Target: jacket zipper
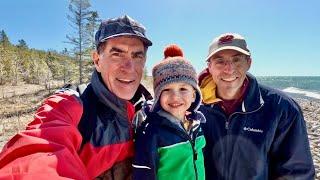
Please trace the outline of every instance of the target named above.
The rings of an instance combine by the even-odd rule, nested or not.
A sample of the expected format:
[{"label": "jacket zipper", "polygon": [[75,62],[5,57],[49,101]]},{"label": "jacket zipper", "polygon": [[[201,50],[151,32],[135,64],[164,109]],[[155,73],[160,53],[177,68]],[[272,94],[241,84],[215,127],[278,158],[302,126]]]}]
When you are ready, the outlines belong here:
[{"label": "jacket zipper", "polygon": [[232,113],[226,121],[225,124],[225,129],[228,130],[229,128],[230,121],[232,116],[236,114],[248,114],[253,113],[257,111],[262,108],[263,105],[260,106],[260,107],[253,111],[247,112],[236,112]]},{"label": "jacket zipper", "polygon": [[[196,156],[198,156],[195,148],[195,141],[193,140],[192,139],[186,132],[182,131],[180,129],[178,130],[182,136],[183,137],[187,137],[187,139],[190,143],[192,148],[193,154],[193,163],[196,179],[194,180],[198,180],[198,172],[196,164],[196,161],[198,157]],[[192,137],[194,137],[194,139],[196,139],[199,132],[199,129],[198,129],[196,134]]]},{"label": "jacket zipper", "polygon": [[196,178],[196,180],[198,180],[198,173],[196,165],[197,155],[197,153],[195,149],[195,142],[194,141],[189,139],[190,142],[192,147],[193,153],[193,164],[195,172]]},{"label": "jacket zipper", "polygon": [[[198,177],[198,172],[196,164],[196,161],[198,157],[196,156],[198,156],[195,148],[195,142],[189,134],[185,131],[180,128],[178,128],[170,124],[171,125],[165,125],[166,127],[174,130],[178,132],[178,135],[184,139],[188,140],[190,143],[192,148],[193,154],[193,164],[196,178],[194,179],[196,180],[200,179]],[[195,134],[194,130],[192,133],[194,133],[193,138],[196,139],[198,135],[199,131],[199,129],[198,128]]]},{"label": "jacket zipper", "polygon": [[[225,126],[227,137],[226,135],[227,140],[226,138],[227,143],[226,144],[226,149],[228,155],[228,153],[229,148],[227,148],[227,147],[229,143],[229,138],[228,136],[230,131],[229,129],[231,118],[233,115],[238,114],[248,114],[253,113],[257,111],[262,108],[263,104],[260,107],[255,110],[248,112],[235,112],[230,115],[226,120],[225,122]],[[229,175],[228,171],[229,163],[228,165],[229,160],[227,159],[228,157],[226,156],[226,159],[225,159],[227,163],[226,164],[224,170],[225,168],[225,175],[227,178],[228,173]]]},{"label": "jacket zipper", "polygon": [[[229,154],[229,150],[228,146],[229,142],[229,135],[228,137],[230,130],[229,131],[230,118],[227,118],[225,123],[226,135],[226,140],[227,142],[225,146],[226,152],[228,154]],[[227,176],[228,174],[229,169],[228,171],[229,165],[229,160],[228,156],[225,156],[225,163],[226,161],[224,169],[225,170],[224,174],[225,172],[225,176],[228,180]]]},{"label": "jacket zipper", "polygon": [[189,135],[188,135],[190,143],[191,142],[193,153],[193,162],[196,178],[196,180],[198,180],[198,173],[196,165],[196,161],[198,157],[195,147],[195,140],[197,137],[199,132],[199,128],[201,127],[199,127],[196,133],[196,135],[195,133],[193,137],[194,139],[193,141]]}]

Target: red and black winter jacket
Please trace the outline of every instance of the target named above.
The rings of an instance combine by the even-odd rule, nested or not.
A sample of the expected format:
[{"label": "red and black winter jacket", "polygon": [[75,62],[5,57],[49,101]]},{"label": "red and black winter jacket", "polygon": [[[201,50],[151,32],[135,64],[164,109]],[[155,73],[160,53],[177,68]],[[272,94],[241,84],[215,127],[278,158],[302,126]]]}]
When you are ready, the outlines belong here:
[{"label": "red and black winter jacket", "polygon": [[0,154],[0,179],[93,179],[98,177],[104,179],[126,179],[130,178],[132,170],[131,161],[134,152],[133,147],[133,130],[131,126],[131,121],[135,112],[134,107],[130,102],[118,98],[113,94],[109,92],[102,82],[99,74],[94,72],[91,82],[80,97],[76,95],[76,91],[70,90],[61,91],[47,98],[35,114],[35,118],[32,122],[28,124],[27,128],[13,137],[5,146]]}]

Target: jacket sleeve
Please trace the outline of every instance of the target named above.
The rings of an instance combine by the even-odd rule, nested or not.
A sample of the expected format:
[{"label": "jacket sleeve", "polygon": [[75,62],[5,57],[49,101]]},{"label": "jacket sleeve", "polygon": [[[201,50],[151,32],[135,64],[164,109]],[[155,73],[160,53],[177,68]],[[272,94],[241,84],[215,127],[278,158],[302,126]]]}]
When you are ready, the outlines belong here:
[{"label": "jacket sleeve", "polygon": [[157,166],[158,157],[157,148],[157,144],[156,135],[152,133],[152,128],[148,127],[149,123],[143,123],[142,125],[137,131],[135,143],[135,154],[133,164],[133,180],[154,180],[158,178],[156,178]]},{"label": "jacket sleeve", "polygon": [[34,119],[31,123],[30,122],[25,130],[15,135],[4,147],[0,155],[0,179],[68,179],[88,179],[87,172],[77,153],[81,144],[82,139],[77,127],[83,111],[80,99],[73,94],[72,91],[65,91],[53,95],[46,99],[37,111]]},{"label": "jacket sleeve", "polygon": [[269,167],[270,171],[269,176],[270,179],[294,179],[307,180],[314,179],[315,171],[309,145],[305,122],[303,116],[302,112],[299,106],[293,102],[294,106],[290,106],[285,112],[281,114],[281,118],[279,122],[271,149]]}]

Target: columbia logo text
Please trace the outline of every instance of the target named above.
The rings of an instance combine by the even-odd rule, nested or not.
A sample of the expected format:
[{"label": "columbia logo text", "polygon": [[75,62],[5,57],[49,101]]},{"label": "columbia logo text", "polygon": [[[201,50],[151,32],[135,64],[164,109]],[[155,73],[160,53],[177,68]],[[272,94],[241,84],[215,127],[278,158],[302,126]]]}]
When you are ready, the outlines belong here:
[{"label": "columbia logo text", "polygon": [[259,133],[263,133],[263,130],[259,129],[257,129],[249,127],[244,127],[243,130],[246,131],[254,132]]}]

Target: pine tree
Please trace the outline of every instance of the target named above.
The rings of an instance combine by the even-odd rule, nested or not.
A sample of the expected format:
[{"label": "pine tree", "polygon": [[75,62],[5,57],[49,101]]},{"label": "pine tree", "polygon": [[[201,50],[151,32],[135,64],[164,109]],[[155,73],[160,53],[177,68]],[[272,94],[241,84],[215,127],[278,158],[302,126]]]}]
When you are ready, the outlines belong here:
[{"label": "pine tree", "polygon": [[83,75],[82,68],[82,63],[84,55],[85,49],[87,49],[89,45],[87,41],[85,41],[89,38],[87,37],[88,33],[86,31],[86,26],[88,23],[88,19],[92,13],[89,9],[91,6],[89,0],[71,0],[69,5],[69,9],[70,13],[67,17],[69,19],[71,27],[76,31],[75,33],[71,35],[67,35],[68,43],[70,43],[75,46],[74,47],[75,53],[74,53],[78,59],[79,63],[79,83],[82,84]]},{"label": "pine tree", "polygon": [[11,46],[11,44],[8,37],[3,29],[2,31],[1,29],[0,36],[0,44],[5,48],[9,46],[10,44]]},{"label": "pine tree", "polygon": [[25,49],[23,50],[28,49],[28,46],[25,40],[21,39],[17,41],[19,42],[18,43],[17,47],[21,49]]},{"label": "pine tree", "polygon": [[99,16],[97,12],[98,11],[92,11],[90,17],[88,18],[88,22],[86,26],[88,34],[88,38],[89,50],[94,50],[95,48],[95,33],[99,26],[99,24],[101,21],[99,18]]},{"label": "pine tree", "polygon": [[1,30],[0,35],[0,84],[4,84],[7,82],[11,81],[11,80],[14,76],[14,65],[15,55],[12,44],[11,44],[7,35],[4,30]]}]

